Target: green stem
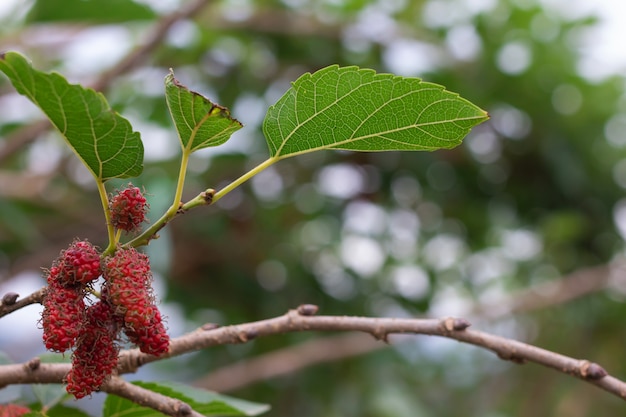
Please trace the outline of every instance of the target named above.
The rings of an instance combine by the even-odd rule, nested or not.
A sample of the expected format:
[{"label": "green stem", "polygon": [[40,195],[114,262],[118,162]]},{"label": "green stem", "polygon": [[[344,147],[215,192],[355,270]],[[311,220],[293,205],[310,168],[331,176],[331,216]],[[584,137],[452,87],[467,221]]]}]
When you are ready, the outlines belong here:
[{"label": "green stem", "polygon": [[111,214],[109,206],[108,196],[103,182],[97,179],[96,182],[97,186],[104,212],[109,242],[108,246],[105,250],[103,254],[107,255],[114,252],[117,244],[117,242],[115,234],[115,230],[112,223]]},{"label": "green stem", "polygon": [[216,202],[230,192],[243,183],[264,170],[275,163],[280,159],[275,157],[271,157],[265,161],[254,168],[231,183],[227,186],[216,192],[212,199],[212,203]]},{"label": "green stem", "polygon": [[183,149],[181,160],[181,163],[174,200],[171,207],[166,214],[169,213],[175,215],[177,211],[182,203],[181,201],[182,197],[188,163],[191,152],[186,149]]},{"label": "green stem", "polygon": [[124,244],[124,247],[136,247],[146,245],[157,233],[162,228],[177,215],[182,206],[181,200],[183,191],[186,174],[190,153],[187,149],[183,149],[181,160],[181,164],[175,193],[173,202],[169,209],[164,213],[162,217],[155,222],[152,226],[147,229],[140,235],[134,239]]},{"label": "green stem", "polygon": [[208,205],[217,201],[246,181],[272,165],[279,160],[279,158],[271,157],[234,181],[216,193],[213,189],[208,189],[183,205],[181,201],[182,193],[188,161],[190,153],[183,150],[183,154],[177,187],[173,204],[160,219],[155,222],[151,227],[147,229],[139,236],[125,244],[124,247],[136,247],[146,245],[153,239],[159,230],[163,228],[166,224],[179,214],[196,207],[203,205]]}]

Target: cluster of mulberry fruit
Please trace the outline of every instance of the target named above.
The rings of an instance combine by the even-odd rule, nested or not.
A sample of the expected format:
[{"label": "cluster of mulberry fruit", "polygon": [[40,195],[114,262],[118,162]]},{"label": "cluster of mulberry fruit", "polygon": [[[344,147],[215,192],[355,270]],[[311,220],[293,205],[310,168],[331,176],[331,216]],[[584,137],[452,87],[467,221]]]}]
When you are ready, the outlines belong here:
[{"label": "cluster of mulberry fruit", "polygon": [[[84,397],[99,389],[106,379],[116,368],[122,331],[130,342],[136,344],[142,352],[158,356],[165,354],[169,351],[169,339],[152,291],[152,276],[148,257],[133,248],[125,249],[120,248],[111,256],[103,257],[93,245],[86,241],[74,241],[55,261],[47,273],[48,288],[43,301],[44,309],[42,316],[43,338],[46,348],[56,352],[64,352],[73,349],[71,370],[66,378],[68,392],[78,398]],[[138,188],[132,186],[117,194],[111,201],[111,215],[114,227],[127,231],[133,231],[145,220],[146,202]],[[98,302],[90,304],[85,297],[94,291],[93,284],[100,276],[104,278]]]}]

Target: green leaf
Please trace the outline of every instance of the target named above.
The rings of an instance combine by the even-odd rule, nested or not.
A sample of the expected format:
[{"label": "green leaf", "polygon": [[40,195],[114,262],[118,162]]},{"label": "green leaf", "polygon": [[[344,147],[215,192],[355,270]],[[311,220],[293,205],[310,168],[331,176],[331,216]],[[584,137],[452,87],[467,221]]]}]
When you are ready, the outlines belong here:
[{"label": "green leaf", "polygon": [[133,131],[129,122],[111,109],[103,95],[80,85],[69,84],[65,78],[56,73],[44,73],[34,69],[24,56],[14,52],[0,53],[0,70],[6,74],[18,92],[27,97],[41,109],[61,133],[75,153],[81,159],[97,180],[103,182],[112,178],[126,178],[138,176],[142,172],[143,148],[139,133]]},{"label": "green leaf", "polygon": [[[155,392],[186,402],[196,411],[206,416],[255,416],[268,411],[270,406],[238,399],[178,383],[160,383],[132,382],[134,384]],[[104,402],[103,417],[160,417],[164,415],[152,409],[140,406],[126,399],[110,394]]]},{"label": "green leaf", "polygon": [[228,109],[212,102],[207,98],[196,92],[190,90],[175,79],[172,70],[165,78],[166,94],[166,100],[172,118],[176,127],[183,150],[190,153],[203,148],[217,146],[226,142],[235,131],[239,130],[243,126],[240,122],[231,117]]},{"label": "green leaf", "polygon": [[84,411],[76,408],[63,405],[57,405],[52,408],[47,410],[44,415],[46,417],[90,417],[90,415]]},{"label": "green leaf", "polygon": [[383,151],[432,150],[455,147],[460,144],[471,128],[488,119],[487,113],[468,101],[436,84],[424,82],[419,79],[377,73],[372,70],[333,65],[311,74],[305,74],[295,81],[290,89],[268,110],[262,127],[272,156],[278,159],[323,149],[331,149],[374,152]]},{"label": "green leaf", "polygon": [[[153,19],[156,15],[148,6],[136,3],[130,0],[37,0],[27,15],[27,21],[32,22],[46,22],[75,21],[97,23],[106,23]],[[107,13],[102,13],[105,8]]]}]

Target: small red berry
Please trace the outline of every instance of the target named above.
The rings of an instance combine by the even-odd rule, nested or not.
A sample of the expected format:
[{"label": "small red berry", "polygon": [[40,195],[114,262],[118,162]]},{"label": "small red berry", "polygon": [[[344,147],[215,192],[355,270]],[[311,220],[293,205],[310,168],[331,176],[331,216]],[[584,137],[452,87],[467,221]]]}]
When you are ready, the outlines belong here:
[{"label": "small red berry", "polygon": [[128,187],[120,191],[111,199],[109,207],[111,212],[111,219],[113,226],[117,229],[129,232],[138,230],[140,226],[146,219],[146,214],[148,206],[145,198],[140,189],[129,184]]},{"label": "small red berry", "polygon": [[28,408],[20,405],[14,404],[4,404],[0,406],[0,417],[19,417],[32,411]]},{"label": "small red berry", "polygon": [[67,382],[66,391],[79,399],[84,397],[99,389],[117,367],[119,348],[116,342],[119,329],[119,325],[114,316],[113,308],[107,301],[99,301],[87,309],[84,323],[81,329],[81,334],[77,341],[77,345],[72,357],[72,367],[66,378]]},{"label": "small red berry", "polygon": [[64,352],[73,346],[77,337],[79,336],[85,309],[83,289],[74,287],[64,287],[56,280],[50,278],[53,274],[54,269],[50,271],[49,279],[50,283],[43,301],[44,309],[42,315],[43,339],[47,349],[58,352]]},{"label": "small red berry", "polygon": [[90,243],[86,241],[75,241],[65,250],[61,254],[57,267],[61,269],[61,277],[63,285],[73,285],[78,284],[85,285],[97,279],[101,274],[100,256],[96,248]]}]

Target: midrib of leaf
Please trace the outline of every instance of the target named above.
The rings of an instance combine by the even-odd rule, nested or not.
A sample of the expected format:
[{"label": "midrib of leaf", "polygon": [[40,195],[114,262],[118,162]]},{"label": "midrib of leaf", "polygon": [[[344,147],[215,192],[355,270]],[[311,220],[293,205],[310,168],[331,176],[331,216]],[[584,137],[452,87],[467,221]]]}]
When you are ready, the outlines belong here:
[{"label": "midrib of leaf", "polygon": [[[32,103],[37,103],[37,87],[33,78],[30,87],[22,80],[22,77],[17,78],[19,80],[19,85],[26,94],[25,95]],[[68,131],[68,122],[65,112],[55,112],[55,124],[65,139]],[[59,108],[63,108],[63,101],[61,96],[57,90],[56,86],[52,83],[50,79],[43,79],[49,85],[49,89],[52,93],[52,97]],[[97,150],[97,146],[94,146],[94,154],[97,160],[99,168],[96,174],[96,180],[99,181],[103,174],[103,162]],[[94,127],[93,120],[91,117],[86,121],[88,121],[91,133],[96,145],[99,140],[96,136],[96,133]],[[79,97],[87,114],[91,115],[88,104],[83,97]],[[75,152],[76,156],[81,160],[86,167],[89,167],[89,165],[79,152]],[[63,126],[58,126],[59,122],[61,122]],[[14,70],[13,73],[19,76]],[[119,152],[115,154],[116,156]]]},{"label": "midrib of leaf", "polygon": [[[430,91],[441,91],[442,88],[432,87],[409,91],[402,95],[396,96],[385,102],[384,106],[379,106],[375,111],[368,114],[354,130],[352,136],[345,140],[321,146],[316,146],[314,150],[336,149],[345,144],[360,140],[377,137],[382,137],[386,134],[399,132],[424,126],[442,125],[452,123],[456,121],[473,120],[482,118],[482,116],[458,118],[441,120],[410,125],[378,132],[368,135],[354,137],[354,135],[370,118],[390,104],[397,101],[414,94],[421,94]],[[322,109],[318,110],[301,122],[297,119],[297,125],[282,141],[280,147],[276,150],[274,158],[277,160],[302,154],[311,152],[311,149],[305,149],[299,152],[292,152],[286,155],[281,156],[281,151],[293,135],[297,133],[299,129],[333,107],[339,105],[341,101],[358,92],[359,89],[367,87],[376,83],[382,83],[389,80],[381,79],[376,79],[371,81],[361,84],[339,97]],[[428,109],[434,105],[446,101],[452,101],[452,98],[444,98],[428,104],[419,114],[417,119]],[[423,133],[440,140],[447,141],[446,139],[434,136],[430,133],[420,129]],[[397,143],[407,144],[394,139],[385,138],[385,140]],[[313,94],[314,102],[314,106],[317,107],[317,93]],[[423,145],[419,145],[425,148],[436,149],[441,148],[437,146],[431,147]],[[293,92],[296,96],[294,102],[296,106],[298,105],[297,92]],[[314,85],[314,90],[318,89],[318,81]],[[296,116],[298,119],[298,113],[296,109]]]},{"label": "midrib of leaf", "polygon": [[206,113],[200,120],[192,129],[188,143],[185,148],[185,151],[189,153],[189,154],[193,152],[194,151],[193,144],[199,130],[206,121],[211,117],[212,113]]},{"label": "midrib of leaf", "polygon": [[[188,116],[187,112],[183,110],[182,90],[177,88],[178,103],[178,107],[180,114],[185,122],[186,126],[190,129],[191,133],[186,144],[183,147],[183,153],[187,153],[188,156],[192,151],[192,145],[199,128],[200,128],[200,124],[195,122],[195,120],[190,124],[187,116]],[[194,116],[193,107],[190,115],[193,120]],[[180,136],[182,146],[183,138]]]}]

